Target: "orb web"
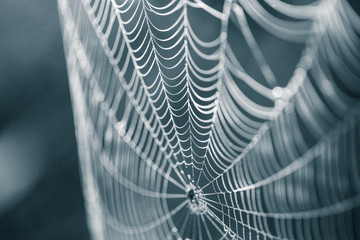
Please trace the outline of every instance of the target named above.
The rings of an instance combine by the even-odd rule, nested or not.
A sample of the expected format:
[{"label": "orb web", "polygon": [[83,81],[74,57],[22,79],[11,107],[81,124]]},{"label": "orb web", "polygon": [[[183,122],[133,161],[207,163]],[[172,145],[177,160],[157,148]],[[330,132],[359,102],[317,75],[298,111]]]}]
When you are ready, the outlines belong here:
[{"label": "orb web", "polygon": [[267,0],[263,1],[231,0],[218,1],[184,0],[157,1],[153,0],[58,0],[74,114],[89,227],[94,239],[355,239],[359,237],[360,174],[359,121],[360,74],[358,67],[360,60],[359,17],[349,2],[340,0],[298,1]]}]

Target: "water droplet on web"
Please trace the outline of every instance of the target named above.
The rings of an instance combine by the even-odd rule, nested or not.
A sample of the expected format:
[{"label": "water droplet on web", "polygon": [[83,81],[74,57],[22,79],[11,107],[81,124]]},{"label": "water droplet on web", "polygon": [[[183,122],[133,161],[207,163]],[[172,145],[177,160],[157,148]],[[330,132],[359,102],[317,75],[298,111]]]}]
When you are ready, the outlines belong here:
[{"label": "water droplet on web", "polygon": [[281,87],[276,87],[272,89],[272,93],[275,98],[279,98],[282,97],[284,91],[283,90]]}]

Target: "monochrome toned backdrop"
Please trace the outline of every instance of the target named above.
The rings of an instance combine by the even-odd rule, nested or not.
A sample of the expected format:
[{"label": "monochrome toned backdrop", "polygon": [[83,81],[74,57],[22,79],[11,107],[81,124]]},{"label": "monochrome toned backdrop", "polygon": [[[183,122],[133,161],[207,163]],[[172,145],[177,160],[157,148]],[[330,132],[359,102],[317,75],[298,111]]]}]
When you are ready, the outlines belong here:
[{"label": "monochrome toned backdrop", "polygon": [[87,229],[79,173],[77,152],[65,61],[64,57],[61,33],[58,17],[57,4],[56,0],[0,0],[0,7],[0,236],[0,240],[17,239],[37,240],[64,239],[89,239]]}]

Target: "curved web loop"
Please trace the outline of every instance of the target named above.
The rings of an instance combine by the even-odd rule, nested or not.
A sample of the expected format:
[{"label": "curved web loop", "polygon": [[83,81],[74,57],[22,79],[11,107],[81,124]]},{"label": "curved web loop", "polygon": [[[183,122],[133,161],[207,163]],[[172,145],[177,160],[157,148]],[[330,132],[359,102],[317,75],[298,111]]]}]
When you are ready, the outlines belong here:
[{"label": "curved web loop", "polygon": [[94,239],[359,239],[360,171],[360,108],[359,104],[360,90],[360,19],[352,5],[344,0],[294,1],[266,0],[262,1],[140,0],[58,0],[62,24],[74,111],[89,225]]}]

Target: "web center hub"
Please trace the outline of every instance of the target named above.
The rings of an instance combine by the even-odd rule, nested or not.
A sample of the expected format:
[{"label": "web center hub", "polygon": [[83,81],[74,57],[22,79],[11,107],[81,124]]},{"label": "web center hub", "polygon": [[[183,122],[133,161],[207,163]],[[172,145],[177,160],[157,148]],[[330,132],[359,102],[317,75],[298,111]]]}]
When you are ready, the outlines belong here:
[{"label": "web center hub", "polygon": [[187,192],[187,196],[188,206],[192,212],[193,213],[200,215],[205,213],[207,209],[207,205],[202,192],[200,189],[191,184],[192,185],[187,186],[186,190]]}]

